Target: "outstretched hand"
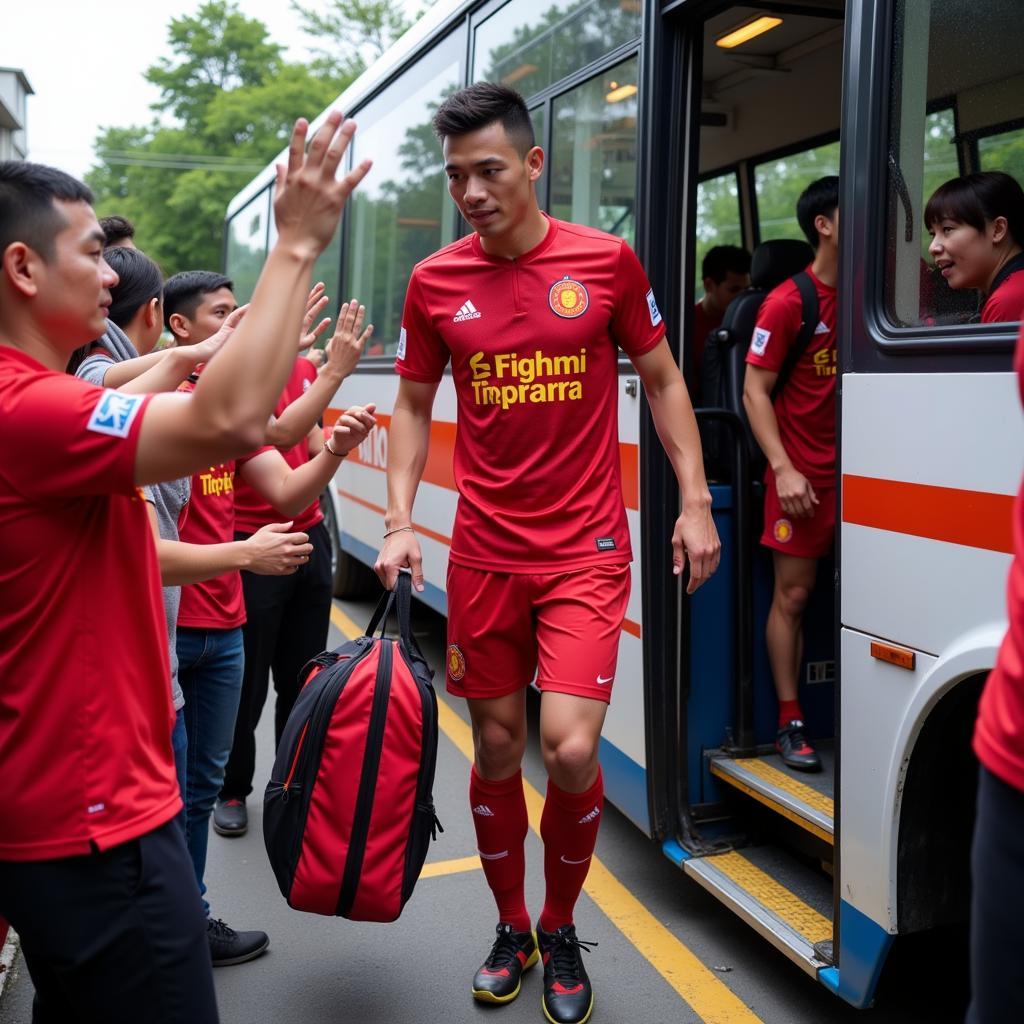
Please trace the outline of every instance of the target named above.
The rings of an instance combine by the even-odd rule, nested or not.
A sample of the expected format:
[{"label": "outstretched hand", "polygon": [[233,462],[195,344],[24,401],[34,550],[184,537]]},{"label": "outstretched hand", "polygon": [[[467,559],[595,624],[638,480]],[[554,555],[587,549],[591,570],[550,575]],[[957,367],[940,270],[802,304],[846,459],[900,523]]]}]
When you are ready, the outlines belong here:
[{"label": "outstretched hand", "polygon": [[376,424],[374,414],[376,404],[370,403],[365,406],[352,406],[343,412],[334,425],[330,441],[331,446],[337,455],[346,454],[363,442]]},{"label": "outstretched hand", "polygon": [[328,304],[329,300],[325,293],[325,286],[323,282],[317,282],[312,288],[307,299],[306,311],[303,320],[298,343],[298,349],[300,353],[305,352],[312,347],[324,332],[331,322],[331,317],[326,317],[313,327],[313,322]]},{"label": "outstretched hand", "polygon": [[362,330],[366,309],[355,298],[341,306],[334,334],[326,346],[327,361],[326,366],[338,374],[340,379],[347,377],[355,368],[374,329],[372,323]]}]

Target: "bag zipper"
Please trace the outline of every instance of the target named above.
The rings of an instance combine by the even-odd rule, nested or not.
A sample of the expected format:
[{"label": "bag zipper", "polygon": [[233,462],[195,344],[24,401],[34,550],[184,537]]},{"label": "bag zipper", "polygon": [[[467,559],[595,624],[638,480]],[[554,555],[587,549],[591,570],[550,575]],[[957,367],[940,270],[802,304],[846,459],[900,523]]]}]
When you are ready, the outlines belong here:
[{"label": "bag zipper", "polygon": [[355,808],[352,832],[337,907],[337,914],[347,917],[354,901],[361,875],[373,806],[390,695],[393,654],[393,641],[382,639],[374,692],[366,746]]}]

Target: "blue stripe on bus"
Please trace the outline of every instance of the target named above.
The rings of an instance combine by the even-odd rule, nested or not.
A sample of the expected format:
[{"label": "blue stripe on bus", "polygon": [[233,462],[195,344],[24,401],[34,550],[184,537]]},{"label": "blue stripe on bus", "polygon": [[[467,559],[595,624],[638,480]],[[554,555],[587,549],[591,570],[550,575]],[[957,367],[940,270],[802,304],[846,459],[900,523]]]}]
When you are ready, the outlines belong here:
[{"label": "blue stripe on bus", "polygon": [[604,737],[600,741],[599,757],[601,765],[606,795],[635,825],[649,835],[650,825],[647,792],[646,770]]},{"label": "blue stripe on bus", "polygon": [[827,988],[858,1009],[868,1007],[873,999],[880,974],[894,937],[874,921],[846,901],[842,901],[840,907],[839,940],[839,967],[823,968],[818,975],[819,979]]},{"label": "blue stripe on bus", "polygon": [[[340,545],[343,550],[371,568],[377,559],[378,551],[362,541],[347,533],[341,531],[340,538]],[[447,616],[447,600],[445,591],[426,581],[424,592],[413,595],[430,607],[443,615]]]}]

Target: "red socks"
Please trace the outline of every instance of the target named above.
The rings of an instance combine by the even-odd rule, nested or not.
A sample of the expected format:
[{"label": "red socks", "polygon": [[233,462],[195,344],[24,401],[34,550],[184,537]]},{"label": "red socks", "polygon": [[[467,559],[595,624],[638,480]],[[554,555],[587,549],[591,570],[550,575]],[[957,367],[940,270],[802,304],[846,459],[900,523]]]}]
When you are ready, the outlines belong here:
[{"label": "red socks", "polygon": [[573,923],[573,910],[589,870],[596,843],[603,805],[603,778],[599,768],[597,780],[587,791],[578,794],[565,792],[549,780],[541,824],[541,837],[544,844],[544,862],[546,889],[544,906],[538,923],[545,932],[552,932],[564,925]]},{"label": "red socks", "polygon": [[524,845],[529,826],[521,771],[504,780],[494,781],[479,777],[475,767],[471,769],[469,793],[479,852],[486,880],[496,900],[500,921],[510,923],[516,932],[531,931],[531,922],[524,896],[525,860]]},{"label": "red socks", "polygon": [[803,721],[803,714],[798,700],[779,701],[779,729],[785,728],[791,721],[798,720]]}]

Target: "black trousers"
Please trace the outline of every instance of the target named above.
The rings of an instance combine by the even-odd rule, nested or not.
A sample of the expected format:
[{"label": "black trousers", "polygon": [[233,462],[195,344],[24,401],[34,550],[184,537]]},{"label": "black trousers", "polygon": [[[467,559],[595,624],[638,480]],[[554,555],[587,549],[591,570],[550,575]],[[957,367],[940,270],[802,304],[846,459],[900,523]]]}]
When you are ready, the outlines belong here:
[{"label": "black trousers", "polygon": [[972,851],[972,903],[970,943],[972,1001],[967,1018],[968,1024],[1001,1024],[1024,1021],[1024,956],[1021,951],[1020,935],[1024,913],[1024,794],[982,767],[980,771],[976,821]]},{"label": "black trousers", "polygon": [[[245,662],[242,689],[232,747],[221,792],[221,799],[244,799],[252,792],[255,767],[255,732],[267,696],[271,671],[277,696],[275,711],[275,745],[279,740],[299,690],[299,672],[306,663],[326,647],[332,597],[329,536],[322,522],[308,531],[313,550],[310,560],[294,574],[287,576],[262,576],[243,571],[242,578],[247,621],[243,628]],[[244,539],[251,534],[237,533],[235,539]]]},{"label": "black trousers", "polygon": [[218,1020],[205,918],[193,869],[180,828],[173,819],[156,830],[106,851],[49,861],[0,862],[0,912],[20,935],[21,947],[36,991],[32,1024],[215,1024]]}]

